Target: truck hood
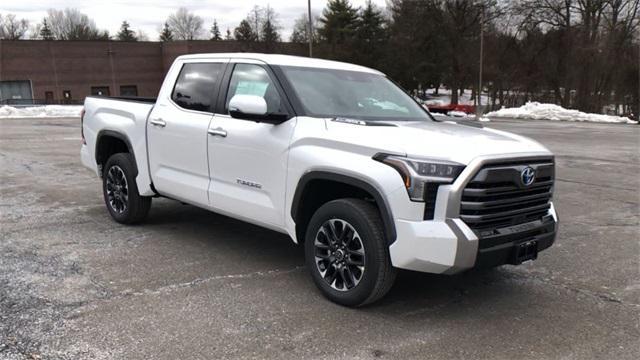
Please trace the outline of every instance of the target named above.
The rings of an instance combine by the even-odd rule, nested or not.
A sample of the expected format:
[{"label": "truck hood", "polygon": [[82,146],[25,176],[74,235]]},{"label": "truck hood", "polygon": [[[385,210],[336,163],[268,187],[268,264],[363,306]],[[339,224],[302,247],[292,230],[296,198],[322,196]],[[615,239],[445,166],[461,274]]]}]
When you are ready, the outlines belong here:
[{"label": "truck hood", "polygon": [[449,122],[435,122],[431,121],[409,122],[405,121],[361,124],[341,122],[327,119],[326,126],[331,138],[371,148],[379,149],[379,151],[418,157],[454,161],[465,165],[478,156],[483,156],[528,153],[550,153],[544,146],[530,139],[510,133],[489,128],[481,128]]}]

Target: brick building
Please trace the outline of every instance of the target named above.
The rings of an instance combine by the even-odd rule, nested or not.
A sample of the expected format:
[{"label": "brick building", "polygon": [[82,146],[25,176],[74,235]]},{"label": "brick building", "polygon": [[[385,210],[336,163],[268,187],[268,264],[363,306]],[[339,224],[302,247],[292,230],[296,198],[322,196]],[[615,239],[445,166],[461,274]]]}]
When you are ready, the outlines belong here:
[{"label": "brick building", "polygon": [[133,96],[156,97],[165,74],[176,57],[183,54],[196,53],[237,52],[246,51],[273,52],[304,56],[306,52],[306,45],[286,43],[280,43],[271,51],[265,51],[262,44],[248,44],[232,41],[194,41],[154,42],[83,41],[0,40],[0,103],[31,103],[35,101],[50,103],[73,103],[82,102],[85,96],[96,94],[119,96]]}]

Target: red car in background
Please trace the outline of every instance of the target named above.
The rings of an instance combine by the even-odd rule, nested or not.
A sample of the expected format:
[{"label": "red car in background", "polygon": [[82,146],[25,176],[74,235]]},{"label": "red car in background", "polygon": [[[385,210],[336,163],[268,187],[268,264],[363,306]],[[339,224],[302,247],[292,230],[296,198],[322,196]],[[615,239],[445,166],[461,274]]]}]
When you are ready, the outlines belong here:
[{"label": "red car in background", "polygon": [[468,114],[476,114],[476,106],[472,105],[454,104],[448,104],[444,105],[440,104],[430,104],[429,105],[427,101],[426,105],[430,112],[435,113],[448,114],[451,112],[462,112]]}]

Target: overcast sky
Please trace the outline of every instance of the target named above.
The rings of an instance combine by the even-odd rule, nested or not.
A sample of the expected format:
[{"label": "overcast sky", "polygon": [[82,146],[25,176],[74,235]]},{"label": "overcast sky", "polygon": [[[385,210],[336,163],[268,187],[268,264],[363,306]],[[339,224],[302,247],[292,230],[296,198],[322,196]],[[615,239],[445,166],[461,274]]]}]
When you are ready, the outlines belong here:
[{"label": "overcast sky", "polygon": [[[268,1],[252,0],[194,0],[185,2],[164,0],[116,0],[106,1],[72,0],[0,0],[0,14],[12,13],[28,20],[33,24],[40,22],[49,8],[62,9],[67,7],[76,8],[93,19],[99,28],[108,30],[112,35],[117,33],[123,20],[127,20],[135,31],[140,29],[148,35],[151,40],[157,40],[159,30],[165,19],[179,7],[184,6],[204,19],[205,23],[204,27],[208,31],[215,17],[224,36],[227,27],[232,31],[247,14],[254,5],[264,6],[268,4],[278,12],[283,39],[288,40],[295,19],[307,11],[307,0],[272,0]],[[326,4],[327,0],[312,0],[312,12],[319,15]],[[354,6],[362,6],[366,0],[350,0]],[[372,0],[381,8],[385,7],[386,0]]]}]

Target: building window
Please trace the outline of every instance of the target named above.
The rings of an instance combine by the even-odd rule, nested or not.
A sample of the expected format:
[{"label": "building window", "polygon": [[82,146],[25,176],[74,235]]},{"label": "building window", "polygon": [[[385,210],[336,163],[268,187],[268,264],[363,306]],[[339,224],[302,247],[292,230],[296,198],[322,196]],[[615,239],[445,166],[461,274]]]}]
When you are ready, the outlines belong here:
[{"label": "building window", "polygon": [[63,92],[63,96],[64,100],[71,100],[72,96],[71,95],[71,91],[69,90],[64,90]]},{"label": "building window", "polygon": [[52,104],[54,100],[54,95],[52,91],[46,91],[45,94],[45,100],[46,104]]},{"label": "building window", "polygon": [[91,95],[98,96],[110,96],[109,87],[105,86],[99,86],[97,87],[91,87]]},{"label": "building window", "polygon": [[137,87],[136,85],[122,85],[124,86],[120,86],[120,96],[127,96],[136,97],[138,96],[138,92]]}]

